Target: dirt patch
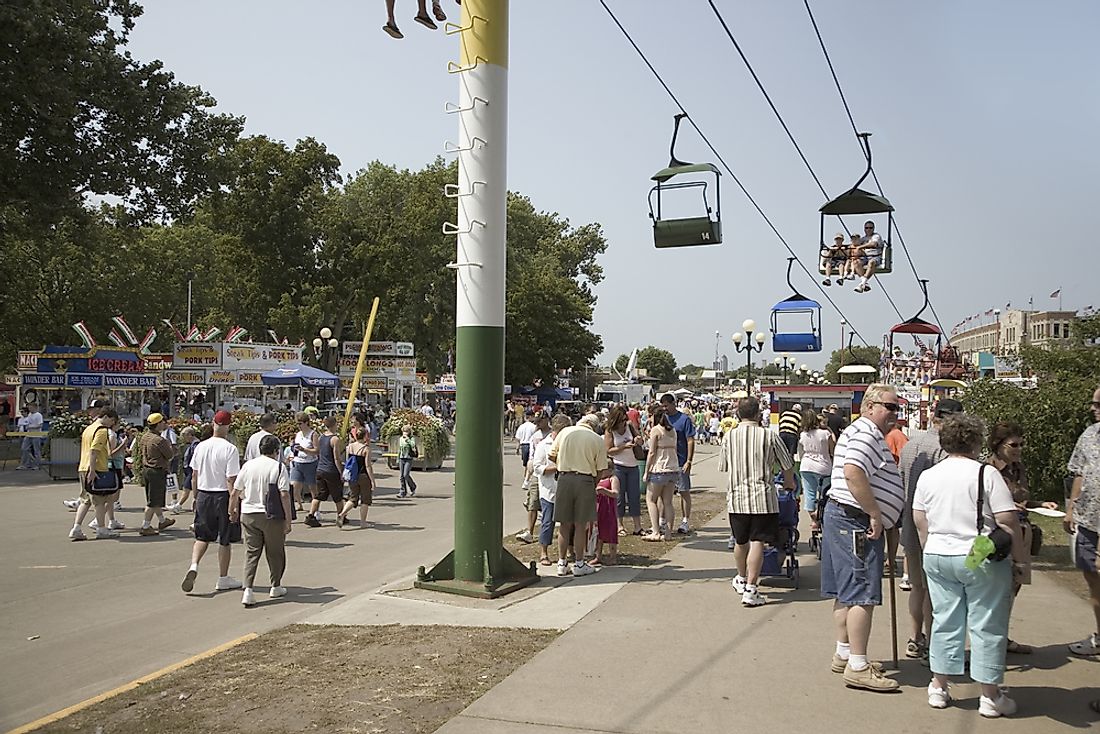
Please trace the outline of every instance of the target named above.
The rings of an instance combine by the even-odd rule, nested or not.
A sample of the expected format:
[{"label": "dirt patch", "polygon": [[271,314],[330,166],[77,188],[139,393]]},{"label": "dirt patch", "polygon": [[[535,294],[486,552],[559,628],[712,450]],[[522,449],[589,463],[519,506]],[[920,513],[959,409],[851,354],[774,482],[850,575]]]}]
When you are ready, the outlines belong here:
[{"label": "dirt patch", "polygon": [[[618,553],[620,565],[639,566],[653,566],[676,545],[691,535],[674,535],[670,541],[645,542],[638,536],[628,535],[619,537]],[[706,524],[717,514],[726,512],[727,500],[725,490],[694,490],[691,494],[692,500],[691,519],[690,526],[694,532]],[[504,547],[526,564],[539,559],[540,548],[537,542],[528,544],[517,540],[514,532],[504,537]],[[644,528],[648,528],[648,513],[643,509],[642,523]],[[556,561],[557,556],[556,545],[552,545],[550,551],[550,557]],[[633,528],[632,519],[626,518],[626,528],[629,533]],[[675,498],[677,517],[680,517],[679,500]],[[536,525],[536,536],[539,529]]]},{"label": "dirt patch", "polygon": [[358,627],[295,625],[270,633],[72,715],[39,731],[48,732],[101,732],[112,734],[133,734],[157,731],[192,734],[226,731],[267,734],[313,731],[319,732],[408,734],[434,731],[550,643],[559,632],[543,630],[424,626]]}]

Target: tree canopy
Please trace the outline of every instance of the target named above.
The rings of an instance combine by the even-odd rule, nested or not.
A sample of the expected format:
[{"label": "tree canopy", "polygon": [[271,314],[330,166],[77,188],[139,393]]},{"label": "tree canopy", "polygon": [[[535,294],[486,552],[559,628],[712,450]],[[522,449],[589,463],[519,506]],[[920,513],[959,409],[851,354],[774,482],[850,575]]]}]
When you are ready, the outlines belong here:
[{"label": "tree canopy", "polygon": [[656,379],[663,383],[671,383],[677,381],[677,364],[672,352],[650,345],[638,351],[637,367],[646,370],[648,376]]}]

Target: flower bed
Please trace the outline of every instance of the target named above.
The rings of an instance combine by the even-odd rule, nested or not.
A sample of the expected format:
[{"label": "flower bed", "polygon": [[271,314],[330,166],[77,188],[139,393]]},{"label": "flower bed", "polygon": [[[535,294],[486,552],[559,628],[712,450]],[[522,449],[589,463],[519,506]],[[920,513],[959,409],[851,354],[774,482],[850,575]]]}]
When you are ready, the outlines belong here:
[{"label": "flower bed", "polygon": [[381,443],[386,444],[399,438],[404,427],[408,425],[411,434],[416,440],[420,460],[428,466],[439,466],[450,451],[450,436],[440,419],[424,415],[415,409],[397,409],[383,425],[380,432]]}]

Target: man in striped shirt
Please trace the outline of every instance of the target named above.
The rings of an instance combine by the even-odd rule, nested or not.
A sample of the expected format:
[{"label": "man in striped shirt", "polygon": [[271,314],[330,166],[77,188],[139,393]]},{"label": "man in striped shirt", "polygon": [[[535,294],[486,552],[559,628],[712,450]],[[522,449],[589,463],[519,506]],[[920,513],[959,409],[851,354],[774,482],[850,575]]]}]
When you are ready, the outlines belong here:
[{"label": "man in striped shirt", "polygon": [[777,434],[759,424],[761,410],[758,399],[752,397],[739,400],[737,410],[740,424],[724,436],[719,461],[719,471],[728,471],[727,499],[730,524],[734,539],[737,575],[732,582],[733,589],[742,595],[742,604],[751,607],[766,604],[766,599],[759,594],[757,586],[763,563],[765,543],[778,546],[779,522],[779,500],[772,478],[773,467],[777,462],[782,470],[785,489],[793,489],[792,458]]},{"label": "man in striped shirt", "polygon": [[884,677],[879,666],[868,663],[867,652],[874,607],[882,604],[881,584],[885,550],[884,530],[896,526],[901,516],[905,495],[899,472],[883,436],[896,425],[899,405],[895,387],[883,384],[873,384],[867,387],[861,406],[861,417],[844,430],[836,445],[828,503],[824,512],[822,544],[821,587],[823,596],[834,598],[834,618],[837,634],[836,650],[831,670],[843,674],[846,686],[875,691],[898,690],[898,681]]}]

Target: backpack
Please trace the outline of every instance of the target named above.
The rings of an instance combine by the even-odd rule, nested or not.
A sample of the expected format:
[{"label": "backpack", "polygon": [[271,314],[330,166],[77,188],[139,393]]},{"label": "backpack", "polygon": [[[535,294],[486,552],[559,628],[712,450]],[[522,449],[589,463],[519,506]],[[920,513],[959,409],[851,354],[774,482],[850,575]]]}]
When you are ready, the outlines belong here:
[{"label": "backpack", "polygon": [[357,460],[358,457],[353,455],[348,457],[345,463],[342,475],[343,480],[350,484],[356,482],[360,473]]}]

